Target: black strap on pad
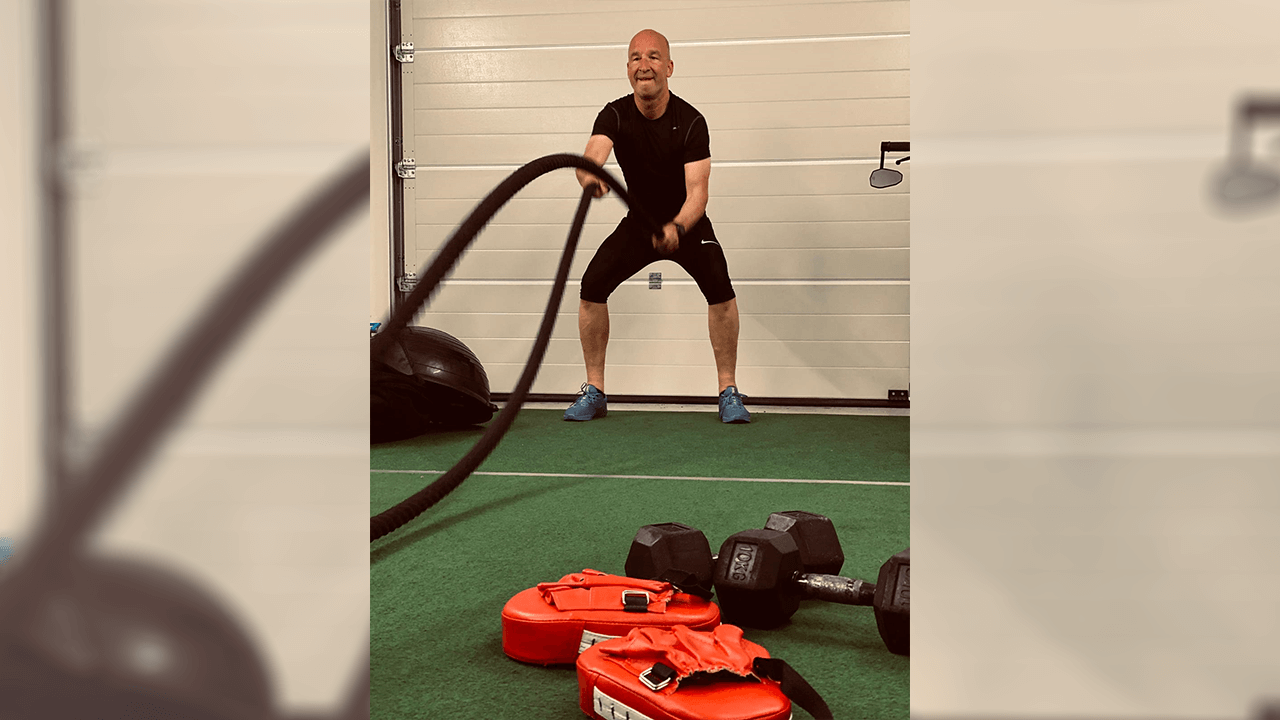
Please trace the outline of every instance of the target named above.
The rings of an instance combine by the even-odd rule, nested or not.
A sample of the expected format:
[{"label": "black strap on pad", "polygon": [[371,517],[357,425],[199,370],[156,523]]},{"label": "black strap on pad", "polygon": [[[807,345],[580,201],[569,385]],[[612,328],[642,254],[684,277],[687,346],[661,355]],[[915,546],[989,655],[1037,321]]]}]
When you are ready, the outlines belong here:
[{"label": "black strap on pad", "polygon": [[756,675],[779,682],[781,691],[796,704],[806,711],[816,720],[833,720],[833,715],[822,697],[810,686],[808,682],[785,661],[775,658],[754,658],[753,663],[753,671]]},{"label": "black strap on pad", "polygon": [[697,573],[678,569],[669,569],[656,579],[669,583],[682,592],[694,595],[705,600],[710,600],[713,595],[713,588],[710,582],[699,580]]}]

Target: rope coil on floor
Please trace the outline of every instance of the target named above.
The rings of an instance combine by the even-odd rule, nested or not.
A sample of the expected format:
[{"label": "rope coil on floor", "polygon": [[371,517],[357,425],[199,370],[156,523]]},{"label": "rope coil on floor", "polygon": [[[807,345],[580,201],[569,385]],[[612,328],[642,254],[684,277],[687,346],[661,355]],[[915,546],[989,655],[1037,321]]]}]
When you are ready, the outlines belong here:
[{"label": "rope coil on floor", "polygon": [[[536,340],[516,386],[504,407],[472,448],[441,477],[405,500],[371,518],[371,542],[403,526],[437,503],[464,481],[493,450],[515,420],[541,365],[553,329],[572,261],[594,190],[589,186],[584,189],[573,220]],[[438,252],[418,284],[382,327],[371,343],[371,356],[380,357],[396,334],[405,327],[456,263],[467,247],[502,206],[533,180],[554,170],[571,167],[589,172],[610,186],[641,221],[656,234],[662,230],[645,212],[634,204],[623,186],[609,173],[585,157],[571,154],[554,154],[534,160],[513,172],[482,200]]]}]

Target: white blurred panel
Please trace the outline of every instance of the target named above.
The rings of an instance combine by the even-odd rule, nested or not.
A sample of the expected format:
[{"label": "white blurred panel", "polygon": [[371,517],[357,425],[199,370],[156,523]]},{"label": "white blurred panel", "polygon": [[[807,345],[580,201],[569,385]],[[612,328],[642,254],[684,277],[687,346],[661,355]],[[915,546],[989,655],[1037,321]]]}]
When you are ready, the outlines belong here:
[{"label": "white blurred panel", "polygon": [[[80,458],[153,373],[163,354],[274,227],[369,144],[369,4],[347,0],[296,3],[283,0],[83,0],[66,4],[68,141],[62,158],[69,190],[68,258],[70,378],[73,454]],[[367,389],[365,317],[369,293],[369,223],[362,207],[340,226],[262,313],[94,537],[94,551],[140,557],[199,585],[241,623],[272,675],[275,707],[282,712],[327,709],[344,699],[367,648]],[[1,5],[4,71],[30,99],[13,108],[3,92],[4,292],[4,327],[17,342],[4,342],[4,469],[35,477],[34,455],[22,453],[38,427],[38,378],[32,371],[40,321],[33,190],[14,192],[10,184],[30,182],[36,68],[16,57],[37,47],[33,2]],[[0,534],[33,518],[32,487],[2,483]],[[9,385],[12,369],[24,388]],[[18,416],[26,429],[11,433]]]},{"label": "white blurred panel", "polygon": [[32,526],[40,498],[41,457],[37,432],[41,381],[39,355],[40,342],[39,249],[34,239],[39,227],[37,185],[37,119],[32,110],[39,99],[35,72],[37,47],[33,40],[36,18],[36,3],[26,0],[0,3],[0,163],[0,329],[5,337],[0,343],[0,479],[0,538],[6,538],[11,546],[20,545]]},{"label": "white blurred panel", "polygon": [[[1280,202],[1242,214],[1222,207],[1209,190],[1226,157],[1232,112],[1245,94],[1280,89],[1280,47],[1274,40],[1280,5],[1246,0],[1139,3],[1098,1],[1029,3],[986,0],[967,3],[920,1],[913,4],[913,423],[913,541],[916,556],[912,712],[920,717],[1241,718],[1276,690],[1280,605],[1280,414]],[[1280,166],[1274,146],[1258,161]]]}]

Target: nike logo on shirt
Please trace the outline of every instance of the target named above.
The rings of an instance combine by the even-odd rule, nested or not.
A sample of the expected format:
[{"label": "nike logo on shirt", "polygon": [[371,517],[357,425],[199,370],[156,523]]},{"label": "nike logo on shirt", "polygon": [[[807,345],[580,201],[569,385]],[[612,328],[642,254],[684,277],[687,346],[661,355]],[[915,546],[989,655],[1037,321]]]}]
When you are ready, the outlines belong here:
[{"label": "nike logo on shirt", "polygon": [[702,240],[701,243],[704,244],[714,244],[718,245],[718,242],[717,242],[713,240]]}]

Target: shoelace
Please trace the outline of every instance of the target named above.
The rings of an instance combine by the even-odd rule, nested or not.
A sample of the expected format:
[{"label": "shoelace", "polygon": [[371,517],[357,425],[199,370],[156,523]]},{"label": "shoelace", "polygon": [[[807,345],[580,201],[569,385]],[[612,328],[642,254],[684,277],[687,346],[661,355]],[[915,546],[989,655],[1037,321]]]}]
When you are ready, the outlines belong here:
[{"label": "shoelace", "polygon": [[[588,388],[588,383],[583,383],[580,388],[579,397],[575,404],[583,403],[588,401],[589,396],[587,388]],[[600,394],[598,390],[596,394]]]},{"label": "shoelace", "polygon": [[743,400],[748,397],[740,393],[735,392],[726,398],[727,404],[731,407],[743,407]]}]

